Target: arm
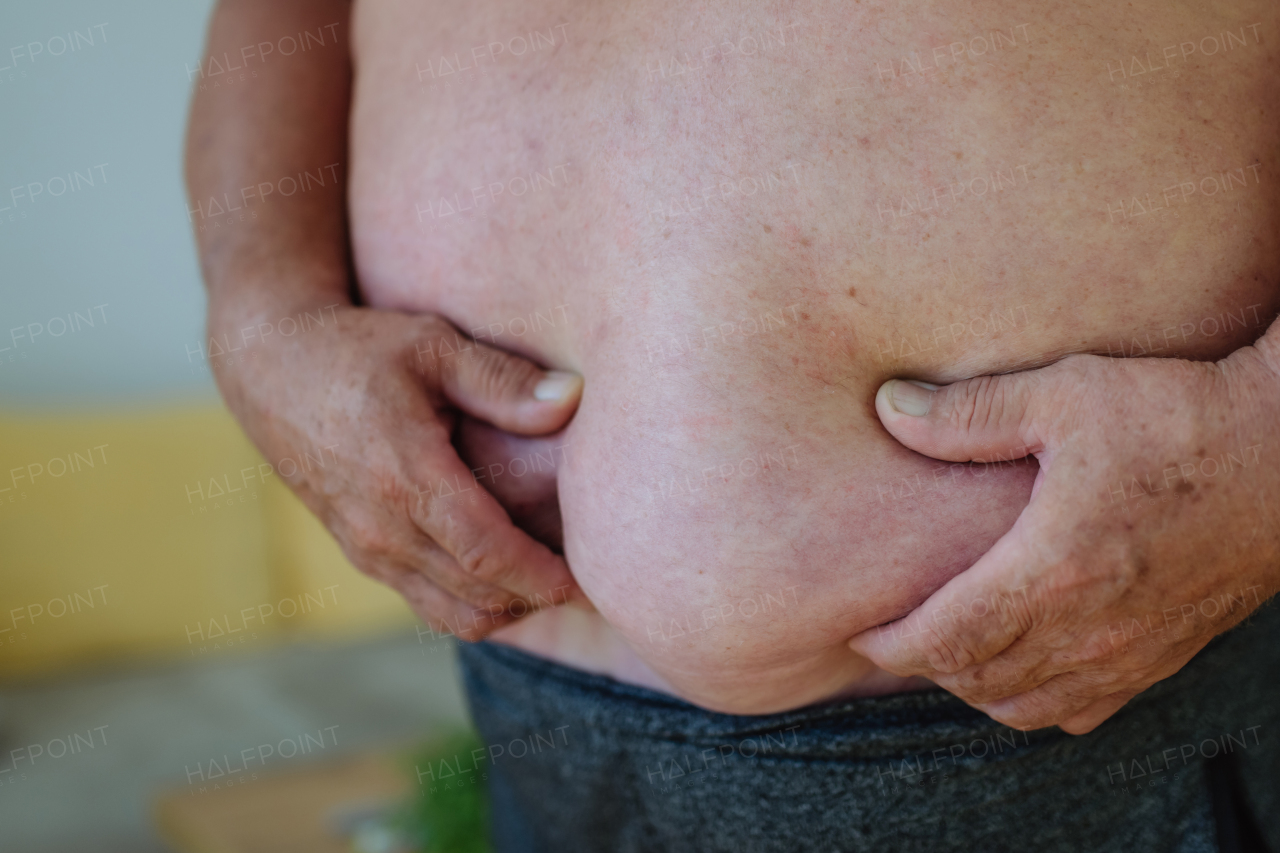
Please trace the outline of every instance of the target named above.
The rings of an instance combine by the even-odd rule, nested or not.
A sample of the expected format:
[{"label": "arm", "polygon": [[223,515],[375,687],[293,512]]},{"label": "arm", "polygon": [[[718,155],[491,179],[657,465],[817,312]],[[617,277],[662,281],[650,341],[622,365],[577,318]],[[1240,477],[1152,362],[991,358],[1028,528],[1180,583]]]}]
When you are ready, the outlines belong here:
[{"label": "arm", "polygon": [[[279,473],[327,526],[358,568],[398,589],[431,626],[474,640],[511,619],[510,605],[566,601],[580,595],[563,559],[513,525],[502,506],[481,488],[449,441],[460,411],[510,432],[536,436],[561,429],[575,410],[582,380],[569,374],[547,373],[528,361],[477,344],[468,359],[435,357],[458,331],[441,318],[356,307],[345,219],[345,160],[352,71],[348,44],[350,5],[344,0],[223,0],[213,12],[207,54],[239,61],[241,48],[306,30],[334,33],[339,41],[292,55],[243,60],[256,77],[215,88],[211,77],[194,98],[187,140],[187,179],[209,304],[209,335],[240,348],[233,357],[209,357],[216,381],[230,409],[269,462],[310,457],[326,461]],[[258,195],[254,187],[332,164],[335,182],[286,197],[279,193]],[[210,198],[242,206],[245,219],[205,218]],[[465,492],[436,488],[442,482],[473,486]]]},{"label": "arm", "polygon": [[[220,59],[226,54],[258,73],[252,80],[213,88],[218,77],[208,77],[205,88],[194,95],[186,143],[186,177],[193,208],[229,193],[233,202],[258,215],[253,221],[216,227],[204,212],[196,216],[198,249],[209,297],[210,332],[221,334],[259,320],[270,323],[299,309],[351,303],[348,249],[345,216],[345,171],[352,68],[348,46],[350,7],[349,0],[277,0],[273,2],[225,0],[216,6],[208,33],[207,54]],[[276,39],[283,35],[335,23],[336,43],[286,57],[240,60],[242,47]],[[241,189],[338,162],[339,181],[288,197],[272,193],[265,202],[251,192],[246,199]]]}]

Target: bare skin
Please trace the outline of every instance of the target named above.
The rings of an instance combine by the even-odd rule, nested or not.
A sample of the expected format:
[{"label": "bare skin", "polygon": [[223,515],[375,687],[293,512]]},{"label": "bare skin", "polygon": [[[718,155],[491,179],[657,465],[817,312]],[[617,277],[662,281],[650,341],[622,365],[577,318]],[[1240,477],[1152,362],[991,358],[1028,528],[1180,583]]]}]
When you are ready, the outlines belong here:
[{"label": "bare skin", "polygon": [[[845,4],[807,4],[776,13],[733,5],[489,3],[453,10],[386,1],[357,4],[351,231],[360,283],[373,305],[438,312],[495,343],[584,375],[587,387],[557,474],[567,559],[617,642],[604,643],[594,617],[551,612],[503,629],[497,637],[564,662],[663,687],[711,709],[750,713],[782,710],[837,695],[908,687],[848,648],[848,637],[903,616],[980,558],[1014,523],[1032,495],[1034,464],[955,469],[907,451],[881,428],[873,404],[878,386],[895,375],[939,383],[1052,363],[1072,353],[1130,354],[1133,336],[1232,312],[1232,328],[1167,340],[1160,355],[1217,360],[1260,336],[1280,306],[1275,103],[1278,64],[1265,35],[1280,30],[1272,5],[1240,2],[1218,17],[1186,7],[1162,14],[1095,6],[935,4],[911,16]],[[1250,41],[1220,55],[1178,58],[1177,76],[1137,91],[1106,65],[1228,29]],[[1181,194],[1178,185],[1231,171],[1232,192]],[[1002,50],[980,58],[972,38],[1000,30]],[[1166,207],[1146,214],[1148,195]]]},{"label": "bare skin", "polygon": [[[933,392],[907,415],[893,407],[891,384],[877,399],[883,423],[903,444],[940,459],[963,461],[1035,454],[1041,465],[1034,498],[1012,529],[973,567],[955,578],[904,619],[872,630],[850,643],[895,673],[924,675],[1007,725],[1028,729],[1057,724],[1073,734],[1091,731],[1150,685],[1175,673],[1214,636],[1239,623],[1280,589],[1280,467],[1275,440],[1280,436],[1280,327],[1275,324],[1263,339],[1214,364],[1167,359],[1112,360],[1077,355],[1038,371],[961,382]],[[1011,606],[991,608],[974,604],[1003,599]],[[1000,595],[1011,588],[1025,591],[1019,596]]]},{"label": "bare skin", "polygon": [[[668,690],[709,708],[740,713],[779,711],[838,695],[910,689],[937,671],[848,644],[849,637],[906,615],[983,556],[1015,523],[1031,498],[1036,465],[948,466],[903,448],[876,418],[875,391],[892,376],[946,382],[1053,363],[1073,353],[1133,354],[1133,336],[1230,315],[1217,331],[1166,338],[1158,355],[1217,360],[1257,339],[1280,307],[1276,175],[1277,10],[1266,3],[1237,2],[1228,9],[1043,8],[1042,4],[936,4],[908,15],[842,4],[797,6],[783,15],[739,6],[483,4],[458,9],[375,1],[356,5],[350,203],[354,272],[373,315],[429,312],[477,339],[586,378],[580,410],[562,436],[542,448],[549,467],[529,473],[530,449],[467,426],[460,442],[472,465],[502,464],[481,486],[537,515],[554,466],[568,562],[599,614],[559,608],[519,620],[494,636],[566,663]],[[1227,31],[1250,40],[1212,57],[1195,52],[1131,84],[1129,57]],[[471,502],[429,480],[428,510],[445,519]],[[242,416],[270,439],[265,418],[247,408]],[[1204,175],[1225,183],[1230,192],[1200,191]],[[1001,50],[978,54],[978,36]]]},{"label": "bare skin", "polygon": [[[188,135],[187,181],[200,215],[196,230],[209,296],[209,335],[240,352],[211,362],[223,396],[267,460],[325,458],[290,478],[290,486],[324,522],[357,568],[397,589],[432,628],[474,640],[529,610],[581,597],[562,557],[511,523],[502,506],[487,494],[444,512],[421,498],[423,484],[442,478],[467,480],[473,476],[449,442],[460,411],[515,433],[537,435],[554,432],[573,416],[582,381],[571,375],[550,376],[532,362],[480,345],[463,361],[436,358],[442,342],[456,340],[458,331],[438,315],[379,311],[353,306],[344,202],[347,115],[349,3],[341,2],[223,2],[210,27],[208,54],[224,67],[247,62],[241,49],[305,30],[328,40],[312,52],[278,58],[234,75],[210,76],[196,93]],[[336,164],[341,179],[286,197],[257,189],[305,169],[323,177],[326,164]],[[216,203],[239,212],[215,217],[204,213]],[[307,330],[279,335],[273,329],[296,329],[300,319]]]}]

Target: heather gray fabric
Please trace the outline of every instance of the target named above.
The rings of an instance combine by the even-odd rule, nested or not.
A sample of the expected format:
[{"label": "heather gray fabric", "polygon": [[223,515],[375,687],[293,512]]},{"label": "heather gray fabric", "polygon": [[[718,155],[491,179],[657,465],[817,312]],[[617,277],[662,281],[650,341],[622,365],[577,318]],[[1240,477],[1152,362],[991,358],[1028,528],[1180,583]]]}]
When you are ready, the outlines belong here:
[{"label": "heather gray fabric", "polygon": [[482,643],[461,649],[463,674],[473,718],[489,750],[495,846],[499,853],[777,851],[968,851],[1164,853],[1248,853],[1260,849],[1255,820],[1277,852],[1280,825],[1280,611],[1268,605],[1247,624],[1214,641],[1179,674],[1153,687],[1089,736],[1071,737],[1053,729],[1024,734],[1001,726],[940,690],[826,704],[770,716],[746,717],[709,713],[665,695],[573,670],[495,643]]}]

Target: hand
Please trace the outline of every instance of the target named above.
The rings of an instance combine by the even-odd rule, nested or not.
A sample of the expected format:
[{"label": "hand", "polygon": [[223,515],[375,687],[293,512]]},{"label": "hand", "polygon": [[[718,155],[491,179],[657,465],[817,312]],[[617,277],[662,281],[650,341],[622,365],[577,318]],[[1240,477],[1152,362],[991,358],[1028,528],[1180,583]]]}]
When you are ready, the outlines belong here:
[{"label": "hand", "polygon": [[[226,400],[266,458],[332,533],[353,563],[363,572],[397,589],[432,630],[445,630],[472,641],[534,608],[583,597],[562,558],[514,526],[499,502],[483,488],[449,442],[460,410],[513,433],[538,436],[561,428],[575,411],[583,383],[577,375],[544,371],[525,359],[470,341],[442,318],[344,306],[323,308],[324,326],[312,323],[292,336],[248,334],[249,346],[235,362],[213,367]],[[226,323],[213,336],[242,340],[241,330]]]},{"label": "hand", "polygon": [[897,675],[924,675],[998,721],[1023,730],[1057,724],[1072,734],[1088,733],[1141,691],[1178,671],[1212,638],[1239,622],[1280,588],[1280,363],[1261,341],[1215,364],[1168,359],[1113,359],[1074,354],[1044,369],[968,380],[940,388],[890,380],[880,389],[875,403],[884,427],[910,449],[941,460],[988,462],[1036,455],[1041,467],[1029,503],[1013,527],[976,564],[947,583],[903,619],[854,636],[849,645]]},{"label": "hand", "polygon": [[528,437],[506,432],[474,418],[463,416],[455,432],[454,445],[462,459],[475,474],[478,481],[506,509],[515,525],[559,554],[563,552],[563,528],[558,497],[557,471],[569,450],[562,431],[546,436]]}]

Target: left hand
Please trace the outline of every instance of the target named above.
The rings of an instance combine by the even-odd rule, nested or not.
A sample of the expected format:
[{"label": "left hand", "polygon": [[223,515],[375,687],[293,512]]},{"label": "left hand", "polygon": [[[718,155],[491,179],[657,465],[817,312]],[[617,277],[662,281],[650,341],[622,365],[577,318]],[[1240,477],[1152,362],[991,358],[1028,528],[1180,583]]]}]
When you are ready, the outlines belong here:
[{"label": "left hand", "polygon": [[[893,674],[925,676],[998,721],[1021,730],[1056,725],[1073,735],[1091,731],[1148,686],[1175,673],[1215,636],[1235,625],[1280,588],[1280,345],[1264,340],[1215,364],[1171,359],[1118,359],[1075,354],[1040,370],[965,380],[933,391],[893,379],[880,388],[875,404],[884,426],[905,446],[940,460],[979,462],[1037,456],[1041,468],[1029,503],[1012,528],[977,563],[948,582],[903,619],[862,632],[850,641],[850,646]],[[890,399],[894,391],[915,392],[917,416],[905,414]]]}]

